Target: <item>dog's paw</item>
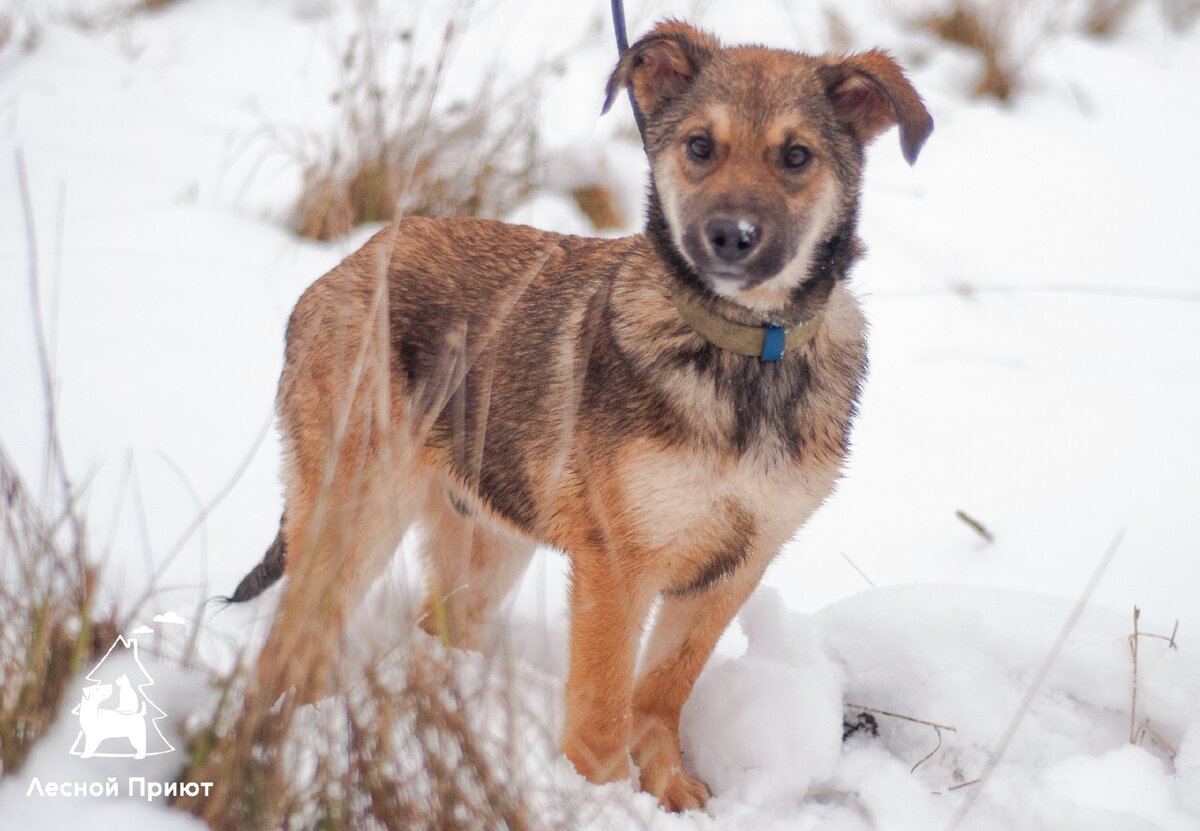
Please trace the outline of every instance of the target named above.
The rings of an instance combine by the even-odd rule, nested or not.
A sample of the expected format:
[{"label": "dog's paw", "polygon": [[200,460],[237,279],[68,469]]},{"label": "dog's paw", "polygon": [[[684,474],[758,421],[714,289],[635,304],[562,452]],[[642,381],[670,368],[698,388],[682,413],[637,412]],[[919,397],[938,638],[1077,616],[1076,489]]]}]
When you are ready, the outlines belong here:
[{"label": "dog's paw", "polygon": [[671,812],[676,813],[705,807],[711,795],[707,786],[699,780],[691,776],[680,765],[654,777],[655,781],[649,783],[644,773],[641,779],[642,789],[656,796],[662,807]]},{"label": "dog's paw", "polygon": [[578,773],[593,784],[603,784],[616,781],[629,780],[632,774],[628,752],[623,748],[599,750],[595,743],[586,743],[577,739],[568,739],[563,746],[563,752],[572,763]]}]

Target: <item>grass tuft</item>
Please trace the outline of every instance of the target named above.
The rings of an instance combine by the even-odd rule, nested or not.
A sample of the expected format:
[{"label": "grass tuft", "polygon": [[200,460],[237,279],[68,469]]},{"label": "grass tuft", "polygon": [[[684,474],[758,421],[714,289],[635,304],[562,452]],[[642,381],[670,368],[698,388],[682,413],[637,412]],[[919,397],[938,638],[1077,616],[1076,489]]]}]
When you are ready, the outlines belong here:
[{"label": "grass tuft", "polygon": [[0,629],[0,776],[19,771],[33,745],[43,735],[57,713],[69,684],[86,664],[101,657],[120,632],[114,610],[97,611],[97,569],[87,561],[83,525],[77,503],[72,499],[60,512],[46,513],[35,499],[8,457],[0,450],[0,618],[4,624]]},{"label": "grass tuft", "polygon": [[1007,8],[1004,4],[973,2],[969,0],[955,0],[947,10],[930,14],[919,19],[917,23],[941,40],[976,52],[983,58],[984,72],[973,90],[976,97],[991,97],[1003,102],[1009,102],[1018,86],[1018,66],[1010,55]]},{"label": "grass tuft", "polygon": [[1113,36],[1125,22],[1140,0],[1091,0],[1084,14],[1082,25],[1083,31],[1092,36],[1104,38]]},{"label": "grass tuft", "polygon": [[625,220],[617,206],[617,201],[612,191],[604,185],[594,184],[578,187],[570,192],[579,209],[585,214],[597,232],[625,227]]},{"label": "grass tuft", "polygon": [[[521,829],[529,827],[523,795],[511,759],[500,758],[469,717],[478,702],[464,693],[445,651],[435,641],[416,633],[386,659],[363,667],[355,674],[360,680],[349,691],[301,702],[295,689],[271,704],[262,698],[245,672],[220,682],[221,701],[212,720],[189,737],[189,761],[180,781],[213,781],[212,798],[180,798],[175,805],[198,815],[215,827],[277,827],[349,831],[364,828],[448,829],[502,828]],[[261,655],[259,661],[287,660],[284,656]]]},{"label": "grass tuft", "polygon": [[540,68],[508,90],[491,81],[485,83],[468,98],[436,108],[445,60],[458,44],[458,30],[452,21],[442,33],[441,54],[433,71],[418,65],[412,51],[421,34],[394,31],[373,3],[361,5],[361,30],[348,40],[341,57],[343,82],[335,97],[339,107],[337,135],[300,155],[304,170],[302,192],[296,204],[294,226],[301,236],[322,240],[338,237],[360,224],[391,221],[400,215],[501,217],[534,190],[538,166],[536,112]]}]

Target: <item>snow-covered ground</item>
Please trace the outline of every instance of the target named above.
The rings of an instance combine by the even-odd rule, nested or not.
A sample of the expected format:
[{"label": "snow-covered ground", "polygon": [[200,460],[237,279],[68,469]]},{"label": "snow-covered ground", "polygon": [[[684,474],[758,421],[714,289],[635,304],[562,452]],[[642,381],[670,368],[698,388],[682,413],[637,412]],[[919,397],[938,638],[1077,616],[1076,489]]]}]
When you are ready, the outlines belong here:
[{"label": "snow-covered ground", "polygon": [[[872,368],[845,483],[778,560],[717,651],[683,714],[688,762],[716,794],[707,812],[672,818],[627,785],[587,786],[553,750],[565,655],[564,561],[557,553],[540,553],[511,605],[509,644],[519,660],[517,691],[530,700],[525,775],[587,800],[590,827],[941,829],[973,798],[961,828],[1128,831],[1200,828],[1200,330],[1200,155],[1195,152],[1200,115],[1200,27],[1180,35],[1161,21],[1161,3],[1145,1],[1113,40],[1087,39],[1060,25],[1085,4],[1013,4],[1026,85],[1011,107],[969,99],[976,61],[901,24],[901,15],[932,5],[849,0],[837,5],[858,47],[887,45],[908,65],[938,124],[916,167],[904,164],[892,133],[871,148],[861,230],[870,252],[853,277],[872,323]],[[278,446],[270,421],[285,318],[302,289],[360,243],[371,228],[329,245],[299,240],[285,226],[303,171],[280,135],[329,136],[340,51],[353,27],[352,3],[294,0],[184,2],[95,26],[117,0],[7,1],[13,34],[0,47],[0,442],[35,484],[41,480],[44,412],[34,346],[26,233],[14,149],[28,172],[44,318],[52,340],[65,456],[76,481],[87,481],[92,548],[107,555],[106,588],[127,602],[158,585],[145,617],[173,610],[191,619],[206,597],[229,591],[271,540],[279,517]],[[574,185],[601,180],[626,200],[634,229],[645,170],[623,104],[601,119],[602,87],[614,58],[605,2],[478,0],[450,60],[444,95],[470,90],[482,72],[514,78],[551,63],[539,129],[551,176],[510,219],[577,233],[589,227],[566,194]],[[823,5],[776,0],[630,3],[632,32],[669,13],[703,23],[731,42],[752,40],[815,52],[829,47]],[[18,776],[0,781],[0,828],[62,827],[79,807],[70,798],[27,795],[31,776],[45,782],[101,781],[135,762],[70,757],[79,724],[66,713]],[[204,659],[219,668],[260,633],[272,600],[204,618]],[[195,821],[134,799],[88,805],[94,828],[195,827]],[[1141,631],[1167,635],[1179,620],[1177,645],[1141,640],[1136,724],[1147,720],[1159,738],[1130,746],[1132,609],[1138,605]],[[154,702],[177,718],[197,707],[196,677],[163,667]],[[436,4],[383,3],[387,25],[441,37]],[[1046,676],[1038,673],[1113,540],[1116,552]],[[955,728],[941,729],[879,714],[877,737],[861,731],[842,743],[841,716],[870,707]],[[954,788],[981,777],[1031,686],[1042,681],[987,785]],[[170,778],[171,756],[157,756],[135,776]],[[990,543],[955,514],[961,510],[987,527]],[[479,655],[456,655],[465,668],[483,669]]]}]

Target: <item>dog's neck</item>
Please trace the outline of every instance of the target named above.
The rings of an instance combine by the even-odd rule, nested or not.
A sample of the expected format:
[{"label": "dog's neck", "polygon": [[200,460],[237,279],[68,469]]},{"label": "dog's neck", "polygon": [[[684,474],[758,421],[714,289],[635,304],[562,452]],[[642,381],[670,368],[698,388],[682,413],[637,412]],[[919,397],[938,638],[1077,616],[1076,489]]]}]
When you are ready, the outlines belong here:
[{"label": "dog's neck", "polygon": [[740,304],[734,299],[719,296],[712,292],[676,247],[656,190],[651,182],[645,233],[665,265],[669,276],[675,283],[674,290],[683,302],[702,309],[734,326],[755,327],[761,328],[775,326],[787,328],[801,326],[821,315],[836,284],[844,280],[853,264],[860,256],[860,245],[854,230],[855,218],[852,214],[836,228],[834,232],[816,246],[807,279],[793,289],[787,302],[779,309],[768,316]]}]

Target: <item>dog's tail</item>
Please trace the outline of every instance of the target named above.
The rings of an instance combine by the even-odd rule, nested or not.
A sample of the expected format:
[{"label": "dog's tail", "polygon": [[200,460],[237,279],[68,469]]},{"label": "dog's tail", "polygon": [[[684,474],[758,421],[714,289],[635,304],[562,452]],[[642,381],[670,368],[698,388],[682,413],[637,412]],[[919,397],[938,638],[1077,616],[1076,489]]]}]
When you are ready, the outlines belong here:
[{"label": "dog's tail", "polygon": [[286,564],[286,544],[283,534],[283,519],[281,518],[280,529],[275,539],[266,552],[262,560],[242,579],[232,595],[222,599],[228,603],[241,603],[252,599],[260,594],[280,579],[284,572]]}]

